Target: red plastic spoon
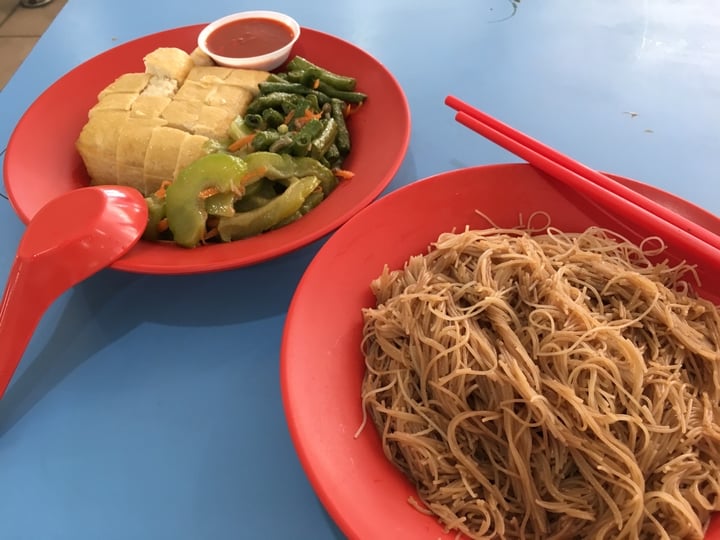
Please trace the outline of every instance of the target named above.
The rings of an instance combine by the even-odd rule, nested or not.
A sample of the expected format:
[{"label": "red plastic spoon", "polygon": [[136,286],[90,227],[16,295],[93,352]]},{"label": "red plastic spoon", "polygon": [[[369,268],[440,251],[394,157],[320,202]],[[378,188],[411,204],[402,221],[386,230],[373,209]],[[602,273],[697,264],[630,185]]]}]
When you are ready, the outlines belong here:
[{"label": "red plastic spoon", "polygon": [[65,291],[109,265],[130,250],[141,236],[147,223],[148,209],[143,197],[137,190],[122,186],[93,186],[70,191],[51,201],[39,210],[29,223],[20,241],[14,262],[11,268],[0,308],[0,400],[4,394],[38,322],[48,307]]}]

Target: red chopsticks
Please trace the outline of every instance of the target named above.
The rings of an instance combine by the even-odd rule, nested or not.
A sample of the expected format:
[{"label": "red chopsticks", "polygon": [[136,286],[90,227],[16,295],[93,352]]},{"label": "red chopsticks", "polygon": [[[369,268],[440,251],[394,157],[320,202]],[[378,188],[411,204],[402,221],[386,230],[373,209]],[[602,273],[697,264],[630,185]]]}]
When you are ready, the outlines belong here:
[{"label": "red chopsticks", "polygon": [[588,196],[616,214],[645,227],[667,240],[682,246],[699,260],[689,262],[705,262],[720,266],[720,236],[649,198],[644,196],[609,177],[580,163],[533,138],[515,129],[453,96],[446,96],[445,103],[457,111],[455,120],[516,155],[546,173]]}]

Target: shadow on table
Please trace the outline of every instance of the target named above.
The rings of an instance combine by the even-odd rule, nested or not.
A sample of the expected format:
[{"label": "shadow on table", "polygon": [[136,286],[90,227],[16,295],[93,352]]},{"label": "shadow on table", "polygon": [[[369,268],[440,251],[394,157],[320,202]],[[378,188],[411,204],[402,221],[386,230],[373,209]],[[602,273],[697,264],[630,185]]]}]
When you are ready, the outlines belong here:
[{"label": "shadow on table", "polygon": [[[97,274],[74,288],[71,292],[54,329],[43,348],[23,372],[19,372],[0,403],[0,437],[15,425],[46,395],[87,359],[145,322],[178,327],[224,326],[277,316],[286,312],[297,284],[307,266],[328,236],[304,248],[259,265],[217,273],[183,276],[156,276],[125,273],[108,270]],[[409,151],[392,184],[399,187],[416,180],[417,174],[413,155]]]},{"label": "shadow on table", "polygon": [[4,434],[30,411],[42,398],[85,361],[141,324],[149,322],[167,326],[193,327],[230,325],[277,316],[286,312],[298,280],[324,240],[278,259],[252,267],[211,274],[183,276],[152,276],[124,273],[111,270],[103,271],[75,287],[71,292],[52,333],[42,349],[23,372],[18,372],[0,403],[0,437]]}]

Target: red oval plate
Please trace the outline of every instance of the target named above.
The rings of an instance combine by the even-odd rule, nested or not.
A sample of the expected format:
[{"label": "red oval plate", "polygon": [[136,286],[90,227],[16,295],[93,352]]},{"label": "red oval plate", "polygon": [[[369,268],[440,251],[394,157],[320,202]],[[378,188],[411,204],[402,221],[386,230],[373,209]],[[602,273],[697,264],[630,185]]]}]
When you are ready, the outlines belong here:
[{"label": "red oval plate", "polygon": [[[332,231],[378,196],[389,183],[402,163],[409,143],[411,118],[406,96],[393,75],[377,60],[359,48],[336,37],[303,27],[301,35],[291,54],[301,55],[333,71],[356,77],[359,89],[369,96],[362,109],[348,122],[354,148],[343,166],[355,173],[355,178],[341,183],[329,198],[302,219],[286,227],[252,238],[236,242],[186,249],[170,244],[141,242],[124,257],[112,265],[115,269],[140,273],[163,274],[183,274],[222,270],[250,265],[282,255],[305,245]],[[87,185],[90,181],[74,144],[100,91],[122,73],[144,70],[142,57],[157,47],[172,46],[191,51],[195,48],[198,33],[206,25],[194,25],[165,31],[139,38],[104,52],[70,71],[51,86],[33,103],[20,120],[9,140],[4,162],[5,185],[13,207],[25,223],[49,200],[71,189]],[[42,159],[37,158],[39,133],[52,133],[53,144],[42,146]],[[376,137],[378,127],[382,129],[383,137]]]},{"label": "red oval plate", "polygon": [[[413,486],[385,459],[378,435],[370,423],[357,439],[353,437],[362,421],[360,395],[364,364],[360,351],[362,327],[361,308],[375,305],[369,282],[380,274],[384,265],[398,269],[410,255],[424,253],[441,232],[470,227],[488,227],[488,223],[475,212],[480,210],[501,226],[513,227],[536,211],[550,214],[553,225],[567,231],[578,231],[596,223],[632,237],[647,231],[630,231],[589,202],[528,165],[516,164],[469,168],[441,174],[399,189],[368,206],[347,222],[322,247],[303,275],[289,308],[281,347],[281,381],[285,412],[293,441],[303,466],[321,501],[346,535],[356,539],[433,540],[455,538],[455,533],[446,533],[434,518],[421,514],[408,504],[408,497],[414,494]],[[719,233],[720,221],[713,215],[670,194],[627,179],[619,180]],[[720,277],[700,272],[705,296],[717,302],[720,297]],[[720,540],[720,519],[715,519],[705,538]],[[680,248],[669,246],[675,255],[683,255]]]}]

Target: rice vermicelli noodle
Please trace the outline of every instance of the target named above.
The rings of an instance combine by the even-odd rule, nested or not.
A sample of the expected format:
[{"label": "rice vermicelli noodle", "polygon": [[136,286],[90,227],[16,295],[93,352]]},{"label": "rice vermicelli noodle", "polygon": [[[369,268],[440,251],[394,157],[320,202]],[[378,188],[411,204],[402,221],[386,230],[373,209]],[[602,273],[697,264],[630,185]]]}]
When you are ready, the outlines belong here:
[{"label": "rice vermicelli noodle", "polygon": [[371,283],[377,306],[365,309],[362,347],[366,368],[362,389],[363,409],[379,432],[386,457],[415,484],[420,500],[410,500],[419,510],[436,516],[445,527],[479,539],[591,539],[701,539],[711,513],[720,509],[720,316],[715,306],[694,293],[692,267],[651,262],[663,249],[648,250],[598,227],[572,234],[549,228],[541,235],[526,230],[492,228],[442,234],[426,254],[411,257],[401,270],[386,269]]}]

